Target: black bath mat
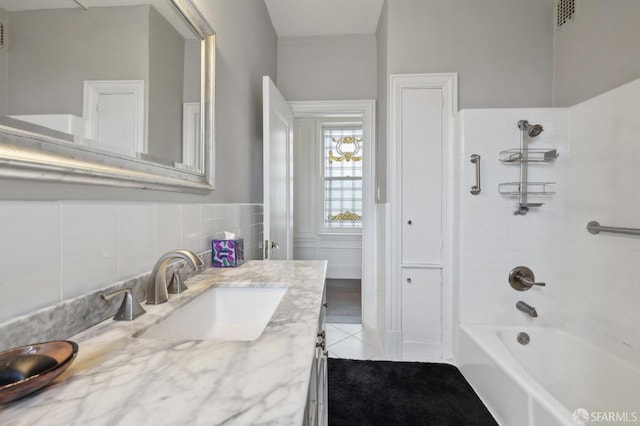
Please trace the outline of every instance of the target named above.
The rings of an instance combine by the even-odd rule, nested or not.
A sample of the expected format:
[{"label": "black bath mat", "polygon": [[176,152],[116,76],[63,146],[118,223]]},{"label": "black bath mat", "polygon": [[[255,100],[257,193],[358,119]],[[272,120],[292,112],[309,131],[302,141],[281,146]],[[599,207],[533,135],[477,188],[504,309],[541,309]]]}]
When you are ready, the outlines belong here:
[{"label": "black bath mat", "polygon": [[328,363],[328,406],[330,426],[355,426],[378,425],[382,426],[419,425],[431,426],[446,425],[456,426],[475,425],[498,425],[457,368],[448,364],[380,361],[364,361],[329,358]]}]

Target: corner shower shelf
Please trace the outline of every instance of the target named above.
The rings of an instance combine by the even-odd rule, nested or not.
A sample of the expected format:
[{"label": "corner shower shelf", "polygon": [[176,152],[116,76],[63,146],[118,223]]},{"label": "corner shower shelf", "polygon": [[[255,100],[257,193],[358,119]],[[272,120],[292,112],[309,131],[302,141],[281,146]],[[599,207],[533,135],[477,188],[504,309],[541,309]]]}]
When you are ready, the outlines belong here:
[{"label": "corner shower shelf", "polygon": [[502,151],[499,154],[499,161],[504,163],[535,162],[549,162],[555,160],[559,155],[555,149],[526,149],[524,150],[515,148]]}]

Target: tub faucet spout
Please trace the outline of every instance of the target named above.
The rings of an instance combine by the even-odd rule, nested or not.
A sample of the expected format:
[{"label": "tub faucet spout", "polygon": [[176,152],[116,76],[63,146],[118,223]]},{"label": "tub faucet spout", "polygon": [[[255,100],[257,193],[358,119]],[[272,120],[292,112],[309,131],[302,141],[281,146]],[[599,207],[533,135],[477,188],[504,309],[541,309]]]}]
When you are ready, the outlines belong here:
[{"label": "tub faucet spout", "polygon": [[516,304],[516,308],[521,311],[534,318],[538,316],[536,309],[528,304],[522,301],[518,301]]}]

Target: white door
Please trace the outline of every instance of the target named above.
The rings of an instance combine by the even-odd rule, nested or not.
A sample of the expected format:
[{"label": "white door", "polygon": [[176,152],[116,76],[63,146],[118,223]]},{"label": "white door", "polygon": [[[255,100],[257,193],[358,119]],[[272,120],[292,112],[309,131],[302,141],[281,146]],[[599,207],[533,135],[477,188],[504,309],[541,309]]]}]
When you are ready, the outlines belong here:
[{"label": "white door", "polygon": [[291,260],[293,244],[293,176],[292,169],[293,115],[291,109],[274,84],[268,76],[263,76],[263,169],[264,237],[264,246],[263,255],[265,260]]},{"label": "white door", "polygon": [[101,144],[106,144],[118,152],[135,152],[146,153],[145,138],[144,81],[140,80],[122,81],[118,80],[108,81],[92,81],[86,80],[84,84],[84,117],[86,121],[86,137]]}]

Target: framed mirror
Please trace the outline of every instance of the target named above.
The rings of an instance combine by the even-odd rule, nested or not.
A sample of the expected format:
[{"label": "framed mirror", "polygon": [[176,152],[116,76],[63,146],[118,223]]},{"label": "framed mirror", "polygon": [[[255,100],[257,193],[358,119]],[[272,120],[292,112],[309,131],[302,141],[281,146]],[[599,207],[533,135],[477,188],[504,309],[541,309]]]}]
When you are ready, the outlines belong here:
[{"label": "framed mirror", "polygon": [[214,106],[215,82],[215,32],[191,0],[0,0],[0,178],[64,182],[199,193],[205,193],[214,189]]}]

